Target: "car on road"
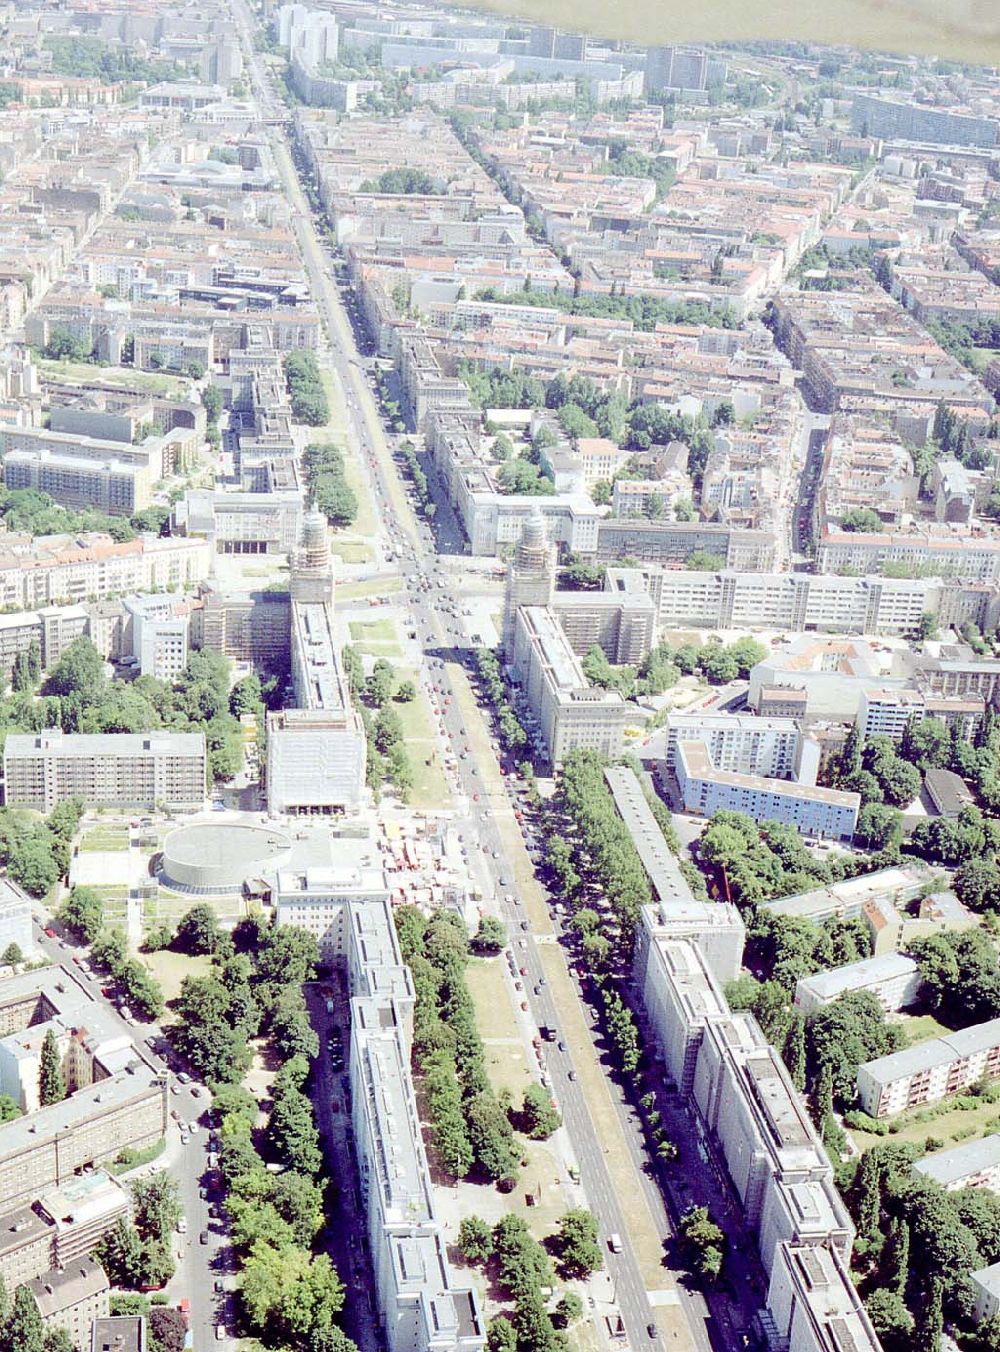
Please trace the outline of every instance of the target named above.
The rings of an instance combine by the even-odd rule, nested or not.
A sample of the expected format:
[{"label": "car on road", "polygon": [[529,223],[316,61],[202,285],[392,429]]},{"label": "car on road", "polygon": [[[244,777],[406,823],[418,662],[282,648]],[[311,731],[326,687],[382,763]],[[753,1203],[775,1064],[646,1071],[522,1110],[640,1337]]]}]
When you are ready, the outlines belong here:
[{"label": "car on road", "polygon": [[568,1073],[567,1078],[571,1081],[576,1081],[578,1077],[576,1071],[571,1069]]},{"label": "car on road", "polygon": [[647,1333],[650,1338],[655,1338],[658,1332],[656,1324],[652,1322],[647,1324],[646,1329]]},{"label": "car on road", "polygon": [[47,927],[44,929],[44,933],[48,938],[56,939],[57,937],[56,931],[51,927]]},{"label": "car on road", "polygon": [[209,1232],[206,1230],[202,1230],[199,1235],[199,1243],[202,1245],[208,1245],[209,1241]]},{"label": "car on road", "polygon": [[568,1052],[568,1047],[565,1041],[559,1041],[558,1046],[558,1050],[563,1053]]}]

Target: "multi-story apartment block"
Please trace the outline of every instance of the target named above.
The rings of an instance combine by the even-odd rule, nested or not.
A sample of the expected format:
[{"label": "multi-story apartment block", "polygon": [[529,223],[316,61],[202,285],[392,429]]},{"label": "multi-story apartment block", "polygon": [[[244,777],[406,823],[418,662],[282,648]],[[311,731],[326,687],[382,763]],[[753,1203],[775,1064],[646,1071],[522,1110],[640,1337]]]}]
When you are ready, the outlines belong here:
[{"label": "multi-story apartment block", "polygon": [[705,713],[686,714],[673,713],[668,716],[665,759],[669,770],[676,770],[678,746],[681,741],[700,740],[707,747],[713,766],[719,770],[771,778],[790,779],[798,768],[802,736],[800,725],[791,719]]},{"label": "multi-story apartment block", "polygon": [[64,1269],[52,1269],[26,1284],[36,1304],[44,1327],[66,1329],[74,1349],[85,1349],[89,1345],[93,1321],[109,1316],[110,1285],[106,1272],[94,1258],[83,1257]]},{"label": "multi-story apartment block", "polygon": [[861,691],[857,723],[866,739],[874,735],[885,735],[896,741],[901,739],[910,721],[934,718],[958,729],[963,740],[971,741],[984,715],[985,703],[981,695],[938,697],[918,690],[865,688]]},{"label": "multi-story apartment block", "polygon": [[935,1102],[954,1095],[983,1078],[992,1078],[1000,1074],[1000,1019],[994,1019],[862,1064],[857,1071],[857,1087],[860,1106],[873,1117],[884,1117],[916,1105]]},{"label": "multi-story apartment block", "polygon": [[208,576],[212,552],[204,541],[154,537],[149,535],[123,543],[115,543],[106,535],[90,534],[80,536],[4,537],[4,546],[0,554],[0,607],[31,611],[43,606],[59,606],[113,595],[162,589],[192,587]]},{"label": "multi-story apartment block", "polygon": [[782,629],[794,632],[814,631],[839,633],[906,634],[915,631],[922,613],[931,612],[949,624],[968,619],[981,624],[990,595],[989,591],[942,579],[902,579],[801,573],[737,572],[728,569],[717,572],[686,571],[650,564],[640,569],[608,567],[605,582],[607,590],[645,590],[656,603],[659,627],[700,627],[722,629]]},{"label": "multi-story apartment block", "polygon": [[573,748],[591,747],[612,759],[621,753],[624,731],[630,720],[629,706],[618,692],[591,686],[552,609],[534,606],[521,606],[517,612],[512,665],[530,706],[539,722],[550,759],[556,765]]},{"label": "multi-story apartment block", "polygon": [[792,1352],[824,1352],[836,1348],[850,1349],[854,1352],[880,1352],[882,1345],[843,1259],[836,1250],[824,1245],[782,1243],[779,1247],[767,1294],[767,1331],[772,1345],[786,1347]]},{"label": "multi-story apartment block", "polygon": [[484,1342],[483,1320],[474,1290],[454,1282],[434,1201],[434,1193],[424,1149],[410,1070],[414,994],[409,969],[403,964],[382,872],[361,868],[353,879],[338,871],[279,872],[275,894],[278,924],[305,924],[318,939],[328,960],[344,960],[351,997],[350,1079],[353,1126],[378,1306],[390,1352],[480,1352]]},{"label": "multi-story apartment block", "polygon": [[710,817],[720,810],[738,810],[758,821],[779,821],[795,826],[807,837],[850,841],[853,836],[861,803],[858,793],[814,787],[810,785],[717,770],[703,740],[680,740],[677,747],[676,774],[686,811]]},{"label": "multi-story apartment block", "polygon": [[162,731],[140,734],[66,734],[56,729],[36,734],[11,734],[4,744],[3,758],[6,804],[48,813],[57,802],[79,795],[91,809],[102,806],[150,810],[162,805],[176,810],[202,808],[206,795],[206,751],[204,734]]},{"label": "multi-story apartment block", "polygon": [[0,1274],[8,1290],[13,1290],[19,1285],[32,1280],[50,1269],[55,1264],[52,1255],[54,1225],[51,1216],[31,1205],[21,1205],[5,1212],[0,1218]]},{"label": "multi-story apartment block", "polygon": [[912,1172],[915,1176],[933,1181],[948,1191],[981,1187],[993,1192],[1000,1192],[1000,1134],[994,1133],[979,1140],[966,1142],[949,1149],[935,1152],[913,1162]]},{"label": "multi-story apartment block", "polygon": [[885,98],[863,93],[854,95],[851,113],[852,127],[863,134],[887,139],[922,142],[938,145],[993,147],[1000,143],[1000,123],[996,118],[975,116],[968,113],[921,105],[916,102]]},{"label": "multi-story apartment block", "polygon": [[820,573],[836,573],[852,567],[860,573],[879,573],[886,564],[941,571],[941,575],[965,581],[995,584],[1000,580],[1000,539],[973,532],[964,527],[941,523],[935,527],[915,528],[894,533],[867,534],[860,532],[825,531],[819,542],[816,567]]},{"label": "multi-story apartment block", "polygon": [[862,992],[872,993],[886,1012],[896,1012],[916,1002],[923,984],[918,962],[906,955],[895,953],[887,953],[801,978],[796,983],[794,1003],[807,1015],[834,1002],[844,994]]},{"label": "multi-story apartment block", "polygon": [[266,667],[274,667],[276,658],[283,658],[289,652],[290,620],[290,602],[288,597],[265,592],[231,594],[222,592],[216,587],[210,587],[204,595],[200,618],[202,645],[238,661]]},{"label": "multi-story apartment block", "polygon": [[165,1133],[168,1121],[168,1078],[135,1059],[123,1070],[71,1095],[60,1103],[40,1108],[28,1117],[22,1117],[0,1126],[0,1192],[10,1207],[28,1203],[39,1196],[46,1188],[62,1184],[88,1167],[112,1160],[127,1146],[139,1150],[157,1143]]},{"label": "multi-story apartment block", "polygon": [[148,464],[140,465],[113,458],[100,463],[43,450],[35,453],[12,451],[4,459],[4,479],[10,490],[31,489],[47,494],[62,506],[76,510],[91,508],[115,516],[131,516],[150,504],[154,480]]},{"label": "multi-story apartment block", "polygon": [[126,642],[130,641],[131,656],[138,664],[139,674],[152,676],[161,681],[174,682],[187,664],[189,653],[188,645],[190,617],[185,606],[181,605],[169,594],[125,597],[122,604],[128,618],[125,627]]}]

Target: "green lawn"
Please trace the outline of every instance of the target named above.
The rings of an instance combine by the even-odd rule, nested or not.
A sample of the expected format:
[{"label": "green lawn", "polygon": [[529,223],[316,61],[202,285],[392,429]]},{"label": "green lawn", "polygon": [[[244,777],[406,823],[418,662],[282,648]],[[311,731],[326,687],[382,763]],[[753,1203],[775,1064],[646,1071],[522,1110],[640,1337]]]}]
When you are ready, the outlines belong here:
[{"label": "green lawn", "polygon": [[127,389],[133,388],[174,398],[182,398],[190,387],[190,381],[173,375],[141,371],[132,368],[103,366],[84,362],[62,361],[39,358],[37,364],[42,377],[66,383],[103,385]]},{"label": "green lawn", "polygon": [[139,960],[157,979],[167,1000],[173,1000],[179,992],[182,980],[186,976],[206,976],[211,969],[211,960],[206,956],[191,956],[166,950],[161,950],[151,953],[143,953],[139,955]]},{"label": "green lawn", "polygon": [[363,540],[335,535],[331,539],[331,552],[343,562],[347,564],[367,563],[373,561],[375,556],[373,547]]},{"label": "green lawn", "polygon": [[941,1023],[931,1014],[904,1015],[899,1021],[910,1045],[944,1036],[954,1031]]},{"label": "green lawn", "polygon": [[402,580],[398,577],[390,577],[385,579],[372,579],[367,581],[349,582],[337,586],[336,596],[338,600],[352,600],[391,595],[399,591],[402,586]]},{"label": "green lawn", "polygon": [[349,626],[352,642],[395,642],[397,637],[395,621],[390,618],[386,617],[373,620],[357,621],[352,621]]},{"label": "green lawn", "polygon": [[395,704],[403,727],[403,736],[413,770],[414,786],[409,799],[410,805],[416,808],[435,808],[447,806],[450,800],[450,793],[433,730],[431,712],[417,680],[417,673],[411,669],[397,668],[396,674],[399,682],[410,680],[417,686],[417,698],[411,702]]},{"label": "green lawn", "polygon": [[984,1102],[974,1108],[945,1111],[932,1117],[933,1107],[911,1110],[892,1119],[893,1126],[899,1128],[883,1137],[857,1130],[850,1129],[850,1134],[860,1150],[864,1151],[881,1141],[906,1142],[922,1146],[928,1137],[944,1142],[944,1148],[977,1139],[1000,1130],[1000,1104]]},{"label": "green lawn", "polygon": [[129,834],[127,826],[115,826],[110,824],[97,826],[86,831],[81,840],[79,848],[81,852],[116,851],[124,851],[128,849],[129,841]]}]

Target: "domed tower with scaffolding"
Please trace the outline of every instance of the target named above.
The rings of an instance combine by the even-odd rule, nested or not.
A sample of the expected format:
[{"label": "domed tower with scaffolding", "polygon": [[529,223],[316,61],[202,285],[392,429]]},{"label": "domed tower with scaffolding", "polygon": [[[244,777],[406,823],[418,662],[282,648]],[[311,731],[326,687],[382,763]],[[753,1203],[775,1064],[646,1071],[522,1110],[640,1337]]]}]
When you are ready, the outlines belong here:
[{"label": "domed tower with scaffolding", "polygon": [[556,549],[549,539],[545,521],[541,511],[535,508],[526,519],[509,568],[506,587],[502,643],[504,654],[509,660],[512,655],[517,611],[522,606],[547,606],[551,604],[555,586]]}]

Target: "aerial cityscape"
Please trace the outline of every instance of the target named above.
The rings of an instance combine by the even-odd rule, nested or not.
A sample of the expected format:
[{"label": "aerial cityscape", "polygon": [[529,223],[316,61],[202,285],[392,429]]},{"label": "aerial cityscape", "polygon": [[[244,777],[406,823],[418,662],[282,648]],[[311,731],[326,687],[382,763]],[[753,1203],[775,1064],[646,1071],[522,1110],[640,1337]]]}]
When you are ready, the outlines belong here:
[{"label": "aerial cityscape", "polygon": [[650,47],[424,0],[0,0],[0,1352],[1000,1352],[1000,71],[951,59],[787,41]]}]

